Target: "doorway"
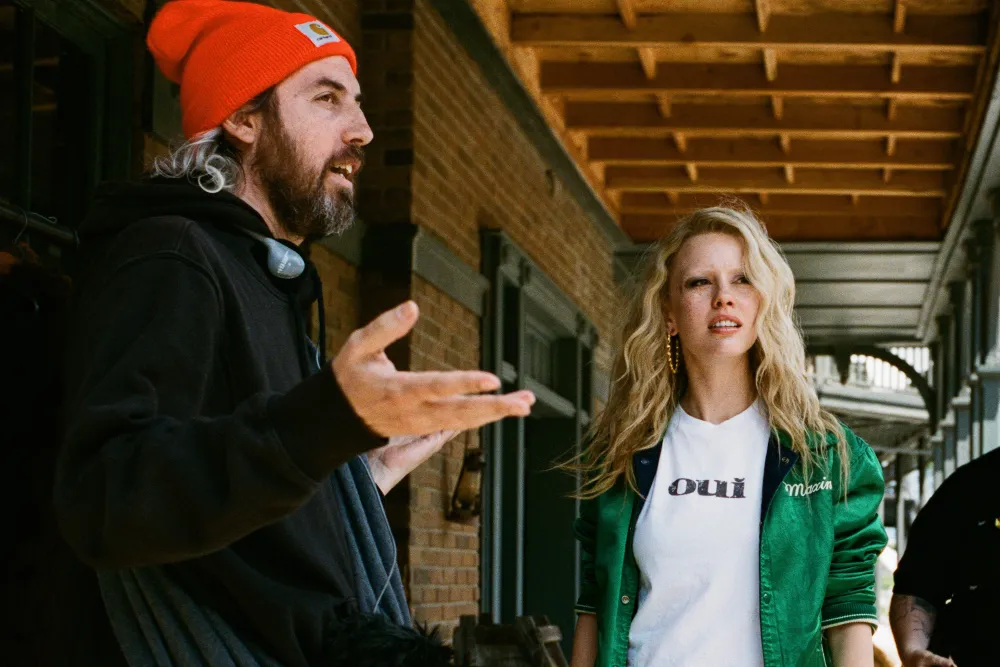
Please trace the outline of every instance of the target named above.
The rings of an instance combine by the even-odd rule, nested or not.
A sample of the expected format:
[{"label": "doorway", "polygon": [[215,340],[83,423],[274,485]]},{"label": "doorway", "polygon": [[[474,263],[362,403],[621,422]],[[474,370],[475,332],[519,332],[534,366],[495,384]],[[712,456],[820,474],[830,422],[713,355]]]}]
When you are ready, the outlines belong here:
[{"label": "doorway", "polygon": [[510,623],[523,615],[546,616],[563,631],[563,650],[569,654],[575,620],[573,609],[579,589],[580,573],[579,549],[572,531],[579,504],[572,496],[580,479],[553,466],[573,455],[589,422],[588,406],[592,405],[591,366],[597,331],[570,299],[501,231],[485,232],[483,268],[492,285],[483,326],[483,367],[501,376],[505,390],[530,389],[538,399],[529,419],[507,420],[484,429],[485,465],[481,529],[482,609],[496,623]]}]

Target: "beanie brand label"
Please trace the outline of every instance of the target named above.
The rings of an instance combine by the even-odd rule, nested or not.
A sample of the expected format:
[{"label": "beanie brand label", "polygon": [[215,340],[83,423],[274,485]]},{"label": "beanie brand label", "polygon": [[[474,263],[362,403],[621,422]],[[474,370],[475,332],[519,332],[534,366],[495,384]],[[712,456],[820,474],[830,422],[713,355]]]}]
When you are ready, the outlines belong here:
[{"label": "beanie brand label", "polygon": [[335,32],[323,23],[318,21],[312,21],[296,25],[295,28],[308,38],[317,48],[326,44],[341,41]]}]

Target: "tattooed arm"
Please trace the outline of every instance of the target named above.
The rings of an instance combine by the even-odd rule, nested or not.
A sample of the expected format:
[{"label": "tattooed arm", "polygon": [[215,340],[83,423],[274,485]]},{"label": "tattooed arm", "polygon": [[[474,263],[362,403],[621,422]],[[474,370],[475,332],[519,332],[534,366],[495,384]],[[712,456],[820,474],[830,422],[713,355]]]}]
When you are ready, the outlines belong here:
[{"label": "tattooed arm", "polygon": [[938,656],[928,650],[935,623],[937,613],[933,605],[919,597],[907,595],[895,594],[892,599],[890,607],[890,623],[900,656],[903,662],[903,667],[955,667],[955,663],[949,658]]}]

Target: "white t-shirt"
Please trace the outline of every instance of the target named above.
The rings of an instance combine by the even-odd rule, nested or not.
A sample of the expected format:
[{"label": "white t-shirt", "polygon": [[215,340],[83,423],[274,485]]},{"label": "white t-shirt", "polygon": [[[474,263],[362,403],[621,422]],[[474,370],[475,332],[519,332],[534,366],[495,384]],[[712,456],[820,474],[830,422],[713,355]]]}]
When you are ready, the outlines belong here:
[{"label": "white t-shirt", "polygon": [[759,606],[759,526],[763,471],[770,432],[764,409],[759,401],[742,413],[718,425],[695,419],[678,406],[668,427],[652,488],[635,526],[633,548],[640,575],[639,605],[629,633],[629,667],[763,667]]}]

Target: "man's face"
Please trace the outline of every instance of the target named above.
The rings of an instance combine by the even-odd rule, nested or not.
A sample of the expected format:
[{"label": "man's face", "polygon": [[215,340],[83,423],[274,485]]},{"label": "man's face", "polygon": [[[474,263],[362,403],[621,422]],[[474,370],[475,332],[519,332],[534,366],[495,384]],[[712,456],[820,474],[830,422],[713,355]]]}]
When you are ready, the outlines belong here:
[{"label": "man's face", "polygon": [[279,222],[290,236],[309,241],[345,231],[354,221],[354,191],[357,175],[363,165],[363,147],[371,142],[373,135],[362,110],[359,85],[346,58],[335,56],[307,65],[277,86],[272,104],[264,110],[259,136],[249,157],[248,176],[259,183]]}]

